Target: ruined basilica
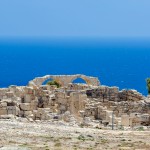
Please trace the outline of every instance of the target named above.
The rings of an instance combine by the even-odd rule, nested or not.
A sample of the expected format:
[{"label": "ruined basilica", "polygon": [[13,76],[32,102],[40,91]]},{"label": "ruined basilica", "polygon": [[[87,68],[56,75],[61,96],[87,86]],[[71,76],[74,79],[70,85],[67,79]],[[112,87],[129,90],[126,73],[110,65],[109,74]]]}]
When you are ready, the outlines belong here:
[{"label": "ruined basilica", "polygon": [[[67,123],[71,123],[73,125],[80,125],[91,126],[95,122],[102,125],[106,126],[110,126],[113,124],[117,127],[123,126],[127,127],[142,126],[150,126],[150,96],[146,97],[141,94],[135,90],[121,90],[120,92],[118,87],[110,87],[101,85],[99,80],[95,77],[91,77],[83,75],[78,74],[76,75],[47,75],[43,77],[39,77],[34,79],[29,82],[27,86],[10,86],[7,88],[0,88],[0,119],[22,118],[26,118],[30,121],[43,120],[62,120]],[[62,86],[58,88],[54,85],[43,85],[44,82],[49,79],[53,79]],[[74,84],[73,81],[79,78],[83,79],[87,84]]]}]

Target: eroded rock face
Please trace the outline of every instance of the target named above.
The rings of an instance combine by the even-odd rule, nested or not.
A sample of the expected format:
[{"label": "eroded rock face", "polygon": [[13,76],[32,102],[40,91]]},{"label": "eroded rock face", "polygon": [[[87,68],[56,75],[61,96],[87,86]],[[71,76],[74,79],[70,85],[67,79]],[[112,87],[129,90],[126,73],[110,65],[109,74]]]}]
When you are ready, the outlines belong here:
[{"label": "eroded rock face", "polygon": [[[78,123],[82,123],[86,125],[91,125],[89,121],[97,120],[102,123],[109,124],[111,125],[112,119],[112,113],[114,118],[114,123],[119,126],[120,125],[127,126],[144,124],[145,125],[150,125],[150,98],[146,97],[134,90],[125,90],[119,91],[118,87],[97,86],[99,83],[97,78],[80,75],[75,75],[73,76],[53,76],[55,79],[59,77],[59,81],[63,82],[65,86],[58,88],[53,86],[43,85],[40,84],[46,79],[52,76],[46,76],[41,78],[37,78],[30,82],[29,86],[11,86],[7,88],[0,89],[0,118],[5,119],[12,118],[12,116],[17,117],[21,117],[26,118],[31,121],[36,120],[63,120],[72,124]],[[81,77],[85,79],[88,84],[71,84],[70,82],[77,77]],[[130,124],[128,123],[130,119]]]}]

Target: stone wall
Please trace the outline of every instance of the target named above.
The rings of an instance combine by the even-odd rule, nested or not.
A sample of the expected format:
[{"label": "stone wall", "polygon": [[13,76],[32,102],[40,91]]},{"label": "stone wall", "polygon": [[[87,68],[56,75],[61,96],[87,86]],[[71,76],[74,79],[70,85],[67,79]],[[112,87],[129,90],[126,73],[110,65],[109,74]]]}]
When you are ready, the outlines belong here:
[{"label": "stone wall", "polygon": [[86,94],[87,94],[88,97],[93,98],[98,98],[102,100],[103,100],[103,102],[106,100],[118,102],[121,101],[136,101],[143,100],[144,96],[143,98],[143,95],[135,90],[125,90],[119,91],[119,88],[117,87],[100,86],[99,86],[98,88],[95,88],[87,90]]},{"label": "stone wall", "polygon": [[74,121],[87,122],[87,120],[97,120],[103,123],[111,124],[112,116],[112,112],[114,115],[114,121],[116,125],[121,125],[121,120],[122,116],[127,115],[135,114],[137,113],[142,116],[145,114],[150,115],[150,97],[145,97],[141,94],[134,90],[125,90],[119,91],[119,87],[98,86],[94,86],[86,84],[73,84],[69,83],[67,86],[59,88],[55,86],[44,85],[40,85],[47,77],[42,78],[36,78],[35,80],[31,81],[32,85],[26,86],[11,86],[8,88],[4,88],[0,89],[0,118],[9,118],[9,115],[12,115],[16,117],[24,117],[30,120],[48,120],[55,119],[67,121]]}]

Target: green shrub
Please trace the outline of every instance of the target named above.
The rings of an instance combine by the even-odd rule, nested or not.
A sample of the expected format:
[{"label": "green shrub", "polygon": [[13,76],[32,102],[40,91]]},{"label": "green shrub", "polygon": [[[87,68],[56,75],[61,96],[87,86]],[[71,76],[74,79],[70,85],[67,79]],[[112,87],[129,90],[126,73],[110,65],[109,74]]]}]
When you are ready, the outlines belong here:
[{"label": "green shrub", "polygon": [[53,81],[49,81],[48,80],[47,85],[54,85],[58,88],[62,86],[56,81],[54,79]]},{"label": "green shrub", "polygon": [[85,137],[82,135],[80,135],[76,138],[79,140],[85,141]]},{"label": "green shrub", "polygon": [[150,94],[150,78],[147,78],[146,81],[147,84],[148,94]]},{"label": "green shrub", "polygon": [[61,143],[58,142],[57,144],[56,142],[54,146],[57,147],[61,147]]},{"label": "green shrub", "polygon": [[143,127],[139,127],[138,130],[139,131],[144,131],[144,128]]}]

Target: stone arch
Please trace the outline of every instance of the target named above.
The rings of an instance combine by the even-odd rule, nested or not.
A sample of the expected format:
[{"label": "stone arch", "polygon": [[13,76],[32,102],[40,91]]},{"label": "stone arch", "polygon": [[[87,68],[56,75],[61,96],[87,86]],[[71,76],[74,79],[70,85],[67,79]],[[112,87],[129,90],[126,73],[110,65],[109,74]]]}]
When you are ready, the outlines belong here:
[{"label": "stone arch", "polygon": [[42,83],[51,78],[52,79],[56,81],[62,86],[66,86],[70,83],[72,83],[75,79],[79,78],[83,79],[86,83],[86,84],[95,86],[99,86],[100,84],[99,80],[97,79],[99,78],[88,76],[83,75],[79,74],[75,74],[77,75],[47,75],[43,77],[38,77],[28,82],[30,83],[27,85],[35,87],[37,86],[41,86],[42,84]]},{"label": "stone arch", "polygon": [[42,85],[46,85],[49,81],[54,81],[54,79],[53,78],[50,78],[46,79],[43,83],[42,81]]},{"label": "stone arch", "polygon": [[82,84],[87,84],[86,81],[81,78],[78,78],[72,81],[73,84],[79,84],[77,83]]},{"label": "stone arch", "polygon": [[85,76],[76,76],[72,78],[70,82],[70,83],[74,83],[72,82],[75,81],[77,79],[83,79],[81,80],[85,81],[86,84],[91,85],[92,85],[91,81]]}]

